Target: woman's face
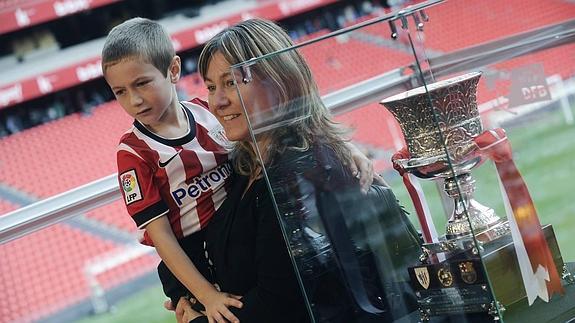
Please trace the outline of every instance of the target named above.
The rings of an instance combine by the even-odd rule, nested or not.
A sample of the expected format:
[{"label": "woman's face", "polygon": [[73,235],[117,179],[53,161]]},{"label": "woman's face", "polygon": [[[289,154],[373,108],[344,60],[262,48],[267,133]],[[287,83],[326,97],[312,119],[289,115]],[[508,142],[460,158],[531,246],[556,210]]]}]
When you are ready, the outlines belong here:
[{"label": "woman's face", "polygon": [[[253,125],[256,119],[261,117],[263,111],[269,111],[270,106],[269,93],[266,92],[260,81],[255,79],[247,84],[239,84],[238,86],[244,103],[248,112],[249,116],[246,116],[237,91],[233,73],[239,73],[239,70],[231,70],[230,65],[220,52],[216,52],[213,56],[209,64],[204,82],[208,90],[208,102],[210,110],[213,113],[224,128],[228,140],[233,141],[245,141],[249,140],[249,131],[247,119],[249,117]],[[241,80],[241,75],[236,75],[235,80]]]}]

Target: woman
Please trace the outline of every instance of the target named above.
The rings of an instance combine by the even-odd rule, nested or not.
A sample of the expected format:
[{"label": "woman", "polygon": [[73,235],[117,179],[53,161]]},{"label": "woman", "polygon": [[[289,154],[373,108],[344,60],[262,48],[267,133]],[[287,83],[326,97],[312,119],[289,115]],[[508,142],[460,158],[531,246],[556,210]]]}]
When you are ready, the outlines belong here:
[{"label": "woman", "polygon": [[[232,154],[236,175],[231,191],[206,232],[208,254],[214,265],[215,280],[223,291],[242,296],[242,309],[229,308],[241,322],[308,322],[310,310],[318,321],[347,322],[368,322],[382,314],[380,279],[374,269],[373,260],[367,247],[352,259],[359,265],[348,270],[330,270],[337,267],[334,254],[335,241],[326,238],[326,233],[339,233],[343,219],[332,212],[330,204],[342,200],[329,188],[337,187],[339,192],[352,192],[352,199],[359,197],[360,184],[346,165],[352,164],[350,147],[341,138],[346,133],[330,120],[329,111],[323,104],[307,63],[297,51],[291,50],[273,57],[256,61],[250,66],[234,69],[230,66],[292,46],[291,40],[283,30],[272,22],[258,19],[251,19],[225,29],[205,44],[197,66],[209,92],[208,101],[210,110],[220,121],[229,140],[236,142]],[[181,298],[176,310],[179,321],[207,322],[207,318],[191,308],[191,303]],[[347,274],[362,276],[359,287],[367,296],[367,304],[358,304],[358,295],[343,282]],[[273,194],[269,191],[263,176],[264,171],[268,174]],[[347,247],[347,240],[337,242],[339,251]],[[276,208],[282,215],[282,222],[278,223]],[[295,260],[293,264],[288,252],[288,247]],[[255,129],[252,138],[248,127]]]}]

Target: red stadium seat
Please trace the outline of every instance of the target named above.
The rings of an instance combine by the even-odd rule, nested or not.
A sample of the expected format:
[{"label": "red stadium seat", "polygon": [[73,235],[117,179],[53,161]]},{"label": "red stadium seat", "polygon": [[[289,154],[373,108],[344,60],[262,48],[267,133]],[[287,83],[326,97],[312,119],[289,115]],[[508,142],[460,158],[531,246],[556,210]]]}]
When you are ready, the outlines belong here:
[{"label": "red stadium seat", "polygon": [[15,204],[5,200],[1,199],[0,200],[0,217],[5,214],[14,210],[18,208],[19,207]]}]

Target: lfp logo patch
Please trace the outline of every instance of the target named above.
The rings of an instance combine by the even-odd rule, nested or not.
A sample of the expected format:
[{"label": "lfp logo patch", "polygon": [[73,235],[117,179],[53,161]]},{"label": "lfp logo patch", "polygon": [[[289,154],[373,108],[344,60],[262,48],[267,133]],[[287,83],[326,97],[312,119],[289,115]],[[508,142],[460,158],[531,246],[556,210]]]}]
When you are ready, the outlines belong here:
[{"label": "lfp logo patch", "polygon": [[123,173],[119,176],[120,183],[125,199],[126,206],[132,203],[142,199],[142,196],[137,178],[135,170],[131,170]]}]

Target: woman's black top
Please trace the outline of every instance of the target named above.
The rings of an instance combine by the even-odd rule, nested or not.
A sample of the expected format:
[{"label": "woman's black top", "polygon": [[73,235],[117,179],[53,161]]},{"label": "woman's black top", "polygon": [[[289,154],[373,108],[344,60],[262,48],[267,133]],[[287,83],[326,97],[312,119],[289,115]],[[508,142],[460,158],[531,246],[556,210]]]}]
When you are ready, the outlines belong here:
[{"label": "woman's black top", "polygon": [[[209,279],[217,282],[222,291],[242,296],[243,307],[239,309],[232,307],[228,307],[242,323],[262,322],[297,323],[310,321],[300,284],[296,277],[294,266],[289,256],[288,250],[266,182],[263,178],[256,180],[244,194],[249,178],[235,173],[231,179],[232,184],[225,201],[217,211],[204,233],[208,255],[213,265],[211,278],[204,274]],[[309,170],[312,174],[317,173],[312,170],[320,164],[322,168],[327,166],[333,171],[327,184],[337,186],[355,181],[331,151],[321,144],[305,152],[288,150],[267,169],[272,185],[279,183],[285,179],[292,181],[291,174]],[[175,304],[180,296],[188,294],[187,289],[165,268],[159,271],[164,290]],[[194,261],[199,270],[203,272],[203,259],[198,259],[198,252],[188,252],[192,247],[184,243],[182,247]],[[193,320],[194,323],[209,322],[205,316]],[[278,192],[276,198],[293,199]],[[331,292],[329,287],[326,293]]]},{"label": "woman's black top", "polygon": [[[248,177],[236,175],[227,199],[219,209],[206,230],[207,251],[213,263],[214,277],[222,291],[242,296],[243,307],[239,309],[232,307],[230,309],[242,323],[259,322],[308,322],[307,311],[303,300],[303,296],[296,277],[278,221],[267,186],[264,179],[256,180],[242,197],[243,192],[248,183]],[[200,317],[192,322],[207,322],[207,317]]]}]

